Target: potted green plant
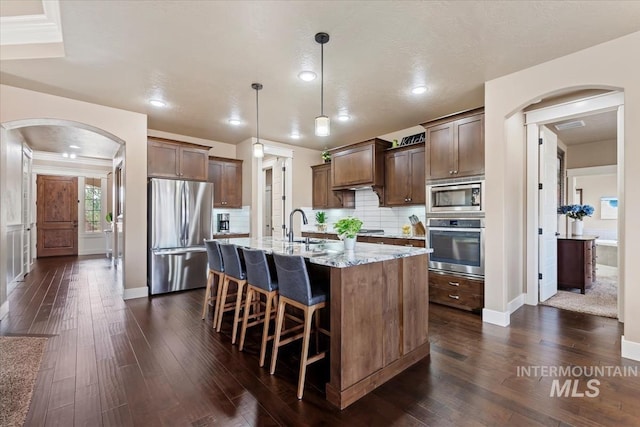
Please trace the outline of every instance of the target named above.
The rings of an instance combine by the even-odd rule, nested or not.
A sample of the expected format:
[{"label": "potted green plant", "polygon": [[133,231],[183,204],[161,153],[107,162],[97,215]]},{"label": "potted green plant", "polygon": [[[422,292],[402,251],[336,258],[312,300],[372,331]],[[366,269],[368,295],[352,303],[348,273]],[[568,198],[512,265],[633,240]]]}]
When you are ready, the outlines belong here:
[{"label": "potted green plant", "polygon": [[315,213],[316,225],[318,232],[326,232],[327,225],[326,223],[327,219],[326,212],[322,211],[319,211]]},{"label": "potted green plant", "polygon": [[339,220],[334,224],[334,228],[337,233],[339,238],[344,241],[345,246],[345,250],[353,250],[355,247],[355,243],[357,234],[360,230],[363,223],[360,219],[353,217],[349,216]]},{"label": "potted green plant", "polygon": [[331,160],[331,156],[328,150],[326,149],[324,150],[323,150],[321,155],[323,160],[325,163],[329,163]]}]

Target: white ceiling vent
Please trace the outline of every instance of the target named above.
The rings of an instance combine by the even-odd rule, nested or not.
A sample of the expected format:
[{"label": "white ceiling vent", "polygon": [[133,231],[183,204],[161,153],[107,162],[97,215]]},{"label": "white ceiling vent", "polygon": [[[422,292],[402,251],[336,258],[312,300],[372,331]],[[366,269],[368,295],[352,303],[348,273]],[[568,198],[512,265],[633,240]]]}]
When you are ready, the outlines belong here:
[{"label": "white ceiling vent", "polygon": [[576,121],[572,121],[555,125],[555,128],[559,131],[563,131],[565,130],[577,128],[584,127],[585,125],[584,121],[580,120],[574,120]]}]

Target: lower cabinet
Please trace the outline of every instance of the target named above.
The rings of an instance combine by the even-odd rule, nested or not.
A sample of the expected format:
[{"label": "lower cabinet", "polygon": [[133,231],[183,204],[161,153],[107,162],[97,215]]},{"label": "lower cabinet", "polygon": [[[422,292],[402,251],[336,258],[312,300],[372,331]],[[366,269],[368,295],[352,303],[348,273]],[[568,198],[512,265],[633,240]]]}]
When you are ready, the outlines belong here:
[{"label": "lower cabinet", "polygon": [[453,307],[475,312],[480,312],[484,306],[484,281],[481,279],[468,278],[429,270],[429,301]]}]

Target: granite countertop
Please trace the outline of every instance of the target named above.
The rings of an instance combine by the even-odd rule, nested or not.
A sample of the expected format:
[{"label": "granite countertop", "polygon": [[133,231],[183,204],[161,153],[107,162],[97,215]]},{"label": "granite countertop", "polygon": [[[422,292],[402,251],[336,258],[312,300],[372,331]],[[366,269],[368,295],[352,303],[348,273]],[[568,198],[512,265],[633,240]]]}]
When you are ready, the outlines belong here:
[{"label": "granite countertop", "polygon": [[302,243],[290,243],[285,240],[266,237],[260,239],[252,238],[230,238],[227,242],[243,247],[263,250],[268,253],[275,253],[289,255],[299,255],[304,257],[314,264],[338,268],[344,268],[352,266],[372,263],[406,257],[432,253],[433,249],[401,246],[384,245],[356,242],[355,251],[344,251],[343,241],[309,239],[313,243],[309,245]]},{"label": "granite countertop", "polygon": [[561,235],[556,237],[558,238],[556,239],[563,240],[583,240],[585,241],[590,240],[594,240],[598,238],[598,236],[584,235]]},{"label": "granite countertop", "polygon": [[[404,235],[400,233],[398,234],[374,233],[361,233],[357,236],[373,237],[386,238],[409,239],[420,240],[425,240],[425,236]],[[328,235],[337,236],[337,233],[328,231],[324,232],[320,232],[316,230],[302,230],[302,232],[309,233],[320,234],[324,234]]]}]

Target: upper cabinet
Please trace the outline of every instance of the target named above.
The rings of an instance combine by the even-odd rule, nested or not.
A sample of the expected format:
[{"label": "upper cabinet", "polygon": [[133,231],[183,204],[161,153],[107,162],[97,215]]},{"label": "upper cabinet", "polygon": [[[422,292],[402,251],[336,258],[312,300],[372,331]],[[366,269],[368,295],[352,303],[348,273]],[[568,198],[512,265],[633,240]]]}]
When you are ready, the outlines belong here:
[{"label": "upper cabinet", "polygon": [[430,180],[435,179],[464,177],[484,174],[484,116],[483,109],[477,109],[468,112],[422,124],[426,131],[426,178]]},{"label": "upper cabinet", "polygon": [[320,165],[312,166],[312,207],[315,209],[340,208],[355,208],[355,192],[352,190],[342,190],[332,191],[331,168],[331,164],[326,163]]},{"label": "upper cabinet", "polygon": [[209,157],[208,177],[208,181],[214,184],[214,207],[237,208],[242,208],[242,160],[221,158],[217,157]]},{"label": "upper cabinet", "polygon": [[384,192],[385,206],[425,205],[425,147],[423,143],[419,145],[403,147],[391,150],[385,153],[385,181]]},{"label": "upper cabinet", "polygon": [[147,176],[152,177],[193,180],[200,181],[207,181],[208,154],[209,147],[186,143],[157,138],[148,138],[148,159]]},{"label": "upper cabinet", "polygon": [[381,204],[384,202],[383,194],[384,178],[384,151],[392,145],[389,141],[374,138],[370,140],[330,150],[331,158],[331,166],[332,184],[334,190],[345,189],[351,189],[359,187],[371,186],[374,192],[377,194]]}]

